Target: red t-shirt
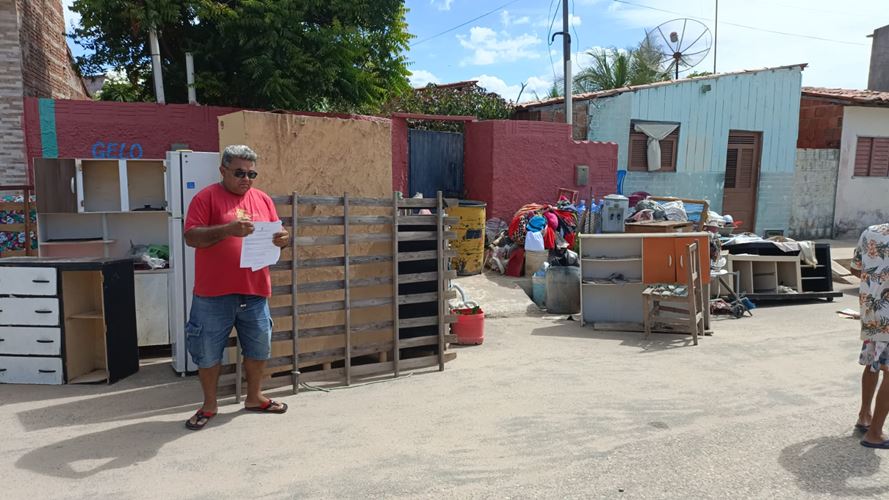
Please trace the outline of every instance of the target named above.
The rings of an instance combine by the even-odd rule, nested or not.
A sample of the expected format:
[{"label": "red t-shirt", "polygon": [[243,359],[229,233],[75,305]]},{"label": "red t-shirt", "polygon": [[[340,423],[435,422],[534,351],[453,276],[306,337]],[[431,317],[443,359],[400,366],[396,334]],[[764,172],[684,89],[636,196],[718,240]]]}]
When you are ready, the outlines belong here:
[{"label": "red t-shirt", "polygon": [[[269,268],[264,268],[255,272],[248,268],[240,268],[240,261],[242,240],[238,237],[227,237],[211,246],[196,249],[195,266],[194,295],[210,297],[232,294],[254,295],[267,297],[271,296],[271,282]],[[201,190],[193,199],[189,206],[185,224],[185,232],[192,228],[222,225],[240,219],[262,222],[274,222],[279,220],[273,203],[270,197],[260,190],[251,187],[242,197],[228,191],[219,182]]]}]

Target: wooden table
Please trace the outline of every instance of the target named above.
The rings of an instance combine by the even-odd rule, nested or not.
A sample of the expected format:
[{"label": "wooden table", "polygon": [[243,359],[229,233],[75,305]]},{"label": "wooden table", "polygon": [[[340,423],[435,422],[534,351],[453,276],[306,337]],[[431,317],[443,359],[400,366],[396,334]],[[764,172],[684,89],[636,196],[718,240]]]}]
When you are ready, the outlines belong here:
[{"label": "wooden table", "polygon": [[677,233],[692,232],[694,229],[694,222],[662,221],[648,221],[646,222],[634,222],[625,224],[625,232],[630,233]]}]

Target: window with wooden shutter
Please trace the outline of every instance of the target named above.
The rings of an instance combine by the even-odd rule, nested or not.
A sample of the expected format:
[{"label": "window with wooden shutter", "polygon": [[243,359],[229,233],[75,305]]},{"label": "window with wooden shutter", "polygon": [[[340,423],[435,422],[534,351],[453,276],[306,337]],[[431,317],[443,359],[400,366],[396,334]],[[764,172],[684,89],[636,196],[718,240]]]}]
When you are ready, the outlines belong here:
[{"label": "window with wooden shutter", "polygon": [[889,138],[867,137],[858,137],[857,139],[854,169],[853,175],[857,177],[889,177]]},{"label": "window with wooden shutter", "polygon": [[[628,154],[628,164],[627,169],[630,171],[649,171],[648,167],[647,152],[647,144],[648,136],[640,132],[636,132],[631,126]],[[661,168],[657,171],[666,172],[676,172],[678,145],[679,127],[660,142],[661,152]]]}]

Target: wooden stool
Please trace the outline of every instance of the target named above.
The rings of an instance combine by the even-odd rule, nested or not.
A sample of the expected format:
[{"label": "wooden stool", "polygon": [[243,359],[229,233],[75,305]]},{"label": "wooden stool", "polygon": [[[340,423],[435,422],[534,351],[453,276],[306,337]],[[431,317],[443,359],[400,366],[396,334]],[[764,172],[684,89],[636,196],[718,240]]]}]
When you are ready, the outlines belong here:
[{"label": "wooden stool", "polygon": [[[685,295],[667,295],[658,293],[658,287],[648,286],[643,292],[644,309],[643,313],[644,323],[644,338],[648,339],[653,328],[657,325],[665,325],[671,327],[673,331],[692,334],[694,346],[698,344],[698,335],[704,335],[704,320],[703,307],[705,306],[697,242],[692,242],[687,248],[686,262],[687,280],[686,291]],[[660,313],[673,313],[673,316],[665,316]],[[677,308],[674,304],[681,305]]]}]

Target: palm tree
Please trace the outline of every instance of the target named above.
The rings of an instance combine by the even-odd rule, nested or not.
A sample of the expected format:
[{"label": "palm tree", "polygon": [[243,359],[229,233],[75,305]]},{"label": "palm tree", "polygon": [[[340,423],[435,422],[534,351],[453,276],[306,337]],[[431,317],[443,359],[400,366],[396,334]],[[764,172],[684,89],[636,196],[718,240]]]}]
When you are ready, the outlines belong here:
[{"label": "palm tree", "polygon": [[669,79],[670,75],[661,61],[661,55],[648,35],[636,48],[623,50],[614,47],[605,49],[595,49],[588,52],[593,60],[593,64],[579,72],[574,80],[575,92],[588,92],[612,89],[635,85],[640,85]]}]

